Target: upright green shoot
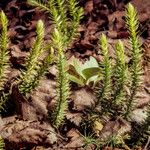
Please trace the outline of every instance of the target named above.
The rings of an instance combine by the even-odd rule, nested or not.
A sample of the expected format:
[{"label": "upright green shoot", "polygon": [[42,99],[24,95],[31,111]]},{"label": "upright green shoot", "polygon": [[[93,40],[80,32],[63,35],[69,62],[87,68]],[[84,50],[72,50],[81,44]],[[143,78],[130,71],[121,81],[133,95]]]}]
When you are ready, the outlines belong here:
[{"label": "upright green shoot", "polygon": [[58,71],[56,79],[57,87],[57,93],[56,104],[53,112],[52,114],[53,124],[57,129],[60,126],[65,117],[65,115],[68,109],[68,99],[70,95],[69,80],[67,71],[66,66],[66,59],[63,51],[64,45],[62,38],[63,38],[59,31],[56,28],[53,33],[52,42],[53,40],[54,45],[56,45],[55,47],[58,52],[56,60],[57,64],[57,69]]},{"label": "upright green shoot", "polygon": [[69,28],[68,35],[69,33],[68,40],[68,45],[72,42],[75,37],[76,39],[76,37],[78,33],[78,28],[81,18],[82,20],[83,14],[83,10],[82,8],[78,6],[78,2],[75,0],[70,0],[68,1],[69,5],[68,4],[70,14],[72,19],[72,21]]},{"label": "upright green shoot", "polygon": [[99,89],[98,94],[98,100],[96,105],[99,105],[100,104],[102,110],[101,111],[101,112],[106,113],[107,113],[109,107],[110,101],[108,101],[110,97],[111,93],[111,84],[112,68],[112,63],[110,59],[109,53],[107,40],[105,35],[103,33],[102,35],[99,42],[100,42],[100,46],[102,51],[103,58],[102,65],[102,77],[103,75],[102,84],[103,82],[102,88]]},{"label": "upright green shoot", "polygon": [[[64,50],[71,44],[73,40],[77,35],[78,32],[77,29],[79,25],[79,23],[83,15],[83,10],[82,8],[78,6],[78,2],[75,0],[71,0],[67,1],[63,0],[49,0],[46,2],[45,3],[40,0],[28,0],[28,2],[34,6],[36,6],[42,10],[50,14],[50,18],[53,22],[54,27],[55,29],[56,27],[60,34],[61,33],[63,38],[62,38],[65,49]],[[67,17],[70,16],[69,18]]]},{"label": "upright green shoot", "polygon": [[0,43],[0,92],[1,90],[0,97],[0,114],[2,110],[3,112],[6,103],[7,97],[6,99],[7,95],[5,94],[4,93],[3,88],[4,90],[4,85],[5,85],[7,81],[7,77],[9,66],[10,68],[9,59],[8,42],[9,42],[8,37],[7,29],[8,23],[7,17],[6,16],[2,10],[0,13],[0,22],[2,29],[1,27]]},{"label": "upright green shoot", "polygon": [[44,26],[42,21],[40,21],[42,20],[38,21],[36,32],[37,32],[37,36],[34,44],[31,50],[30,56],[28,57],[26,62],[25,67],[26,70],[23,70],[20,77],[21,84],[19,85],[19,89],[21,93],[25,95],[31,92],[31,90],[35,88],[37,84],[38,80],[34,78],[39,78],[36,76],[40,76],[41,75],[36,72],[40,70],[41,63],[39,59],[39,58],[43,51],[42,46],[44,34]]},{"label": "upright green shoot", "polygon": [[5,145],[3,140],[0,135],[0,150],[4,150],[4,147]]},{"label": "upright green shoot", "polygon": [[129,3],[126,8],[126,23],[129,34],[129,39],[131,47],[131,56],[132,64],[130,69],[131,77],[131,82],[130,95],[129,99],[127,103],[126,113],[125,114],[125,118],[128,118],[135,107],[136,102],[135,100],[137,91],[140,85],[141,81],[141,75],[142,71],[141,62],[141,50],[139,42],[138,31],[139,23],[136,9],[134,8],[132,4]]},{"label": "upright green shoot", "polygon": [[0,90],[2,90],[7,79],[7,74],[9,66],[9,57],[8,52],[9,54],[8,49],[8,36],[7,29],[8,23],[7,18],[3,11],[1,11],[0,16],[0,23],[2,27],[2,29],[0,37]]},{"label": "upright green shoot", "polygon": [[115,68],[114,74],[115,80],[114,87],[114,91],[113,95],[112,104],[114,108],[115,109],[117,109],[114,111],[117,111],[118,107],[121,108],[122,108],[125,103],[125,87],[127,83],[127,74],[128,74],[127,70],[127,66],[125,60],[124,46],[122,42],[119,39],[119,42],[115,45],[116,59],[116,64],[114,70]]}]

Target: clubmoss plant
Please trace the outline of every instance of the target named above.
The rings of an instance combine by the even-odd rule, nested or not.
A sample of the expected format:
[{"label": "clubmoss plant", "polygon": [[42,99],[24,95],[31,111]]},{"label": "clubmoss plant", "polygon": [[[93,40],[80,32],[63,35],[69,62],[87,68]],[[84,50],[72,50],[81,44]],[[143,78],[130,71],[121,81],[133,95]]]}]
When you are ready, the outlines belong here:
[{"label": "clubmoss plant", "polygon": [[58,72],[56,76],[57,92],[56,104],[54,110],[52,114],[52,118],[53,124],[57,129],[60,126],[65,117],[66,112],[68,108],[68,100],[70,92],[69,85],[69,79],[66,64],[65,52],[67,49],[71,44],[73,40],[77,35],[78,34],[77,29],[78,26],[83,14],[83,9],[77,6],[79,4],[74,0],[67,1],[63,0],[59,0],[53,1],[55,0],[49,0],[45,3],[39,0],[28,0],[29,3],[35,6],[36,6],[44,11],[49,14],[50,18],[50,19],[53,23],[53,26],[54,30],[52,33],[51,42],[50,42],[52,46],[56,52],[57,57],[56,60],[57,68]]},{"label": "clubmoss plant", "polygon": [[125,135],[123,136],[118,133],[117,134],[113,134],[109,136],[107,140],[106,140],[104,145],[109,146],[111,149],[119,147],[117,148],[123,148],[125,150],[130,150],[130,148],[125,144],[124,139],[128,139],[129,138],[128,135]]},{"label": "clubmoss plant", "polygon": [[125,118],[129,118],[131,114],[131,113],[134,109],[136,104],[135,98],[136,100],[136,94],[140,85],[141,81],[142,68],[141,65],[141,55],[142,57],[141,50],[139,41],[138,32],[139,22],[136,9],[134,8],[132,4],[129,3],[126,8],[126,24],[129,34],[129,39],[131,47],[131,56],[132,64],[130,68],[131,79],[130,96],[127,105],[125,116]]},{"label": "clubmoss plant", "polygon": [[123,101],[122,98],[123,100],[125,95],[124,92],[124,88],[127,77],[127,66],[125,60],[124,46],[122,42],[119,40],[120,41],[116,44],[115,48],[116,52],[116,63],[115,72],[116,84],[115,86],[117,90],[115,92],[114,98],[113,102],[117,104],[118,105]]},{"label": "clubmoss plant", "polygon": [[2,90],[7,79],[7,74],[9,66],[9,57],[8,52],[9,54],[8,49],[8,36],[7,29],[8,23],[7,18],[3,11],[1,11],[0,16],[0,21],[2,28],[1,34],[0,37],[0,90]]},{"label": "clubmoss plant", "polygon": [[62,38],[60,37],[56,37],[56,36],[60,36],[58,31],[56,30],[55,29],[55,39],[53,38],[54,41],[57,42],[58,46],[57,66],[57,68],[58,72],[56,77],[57,87],[57,93],[56,104],[54,110],[52,114],[53,125],[57,128],[61,125],[65,117],[65,115],[68,109],[68,101],[70,94],[69,82],[68,73],[66,67],[66,59],[64,55],[61,42],[63,41],[58,39]]},{"label": "clubmoss plant", "polygon": [[103,143],[98,139],[94,139],[96,138],[92,137],[92,135],[88,136],[83,136],[84,140],[84,144],[85,143],[83,147],[85,149],[89,149],[87,148],[93,145],[95,146],[95,150],[97,150],[102,149]]},{"label": "clubmoss plant", "polygon": [[[67,1],[63,0],[49,0],[46,2],[44,2],[40,0],[28,0],[28,2],[32,5],[37,7],[43,11],[44,11],[49,14],[50,18],[53,22],[54,28],[56,28],[62,35],[63,45],[66,46],[71,45],[71,44],[74,39],[78,34],[77,30],[81,19],[83,15],[83,10],[82,8],[78,6],[78,2],[75,0],[71,0]],[[67,17],[69,14],[69,18]],[[65,52],[65,49],[64,50]]]},{"label": "clubmoss plant", "polygon": [[78,33],[78,30],[77,32],[79,24],[81,19],[83,15],[83,9],[76,5],[78,5],[78,4],[76,0],[69,0],[68,3],[69,3],[68,7],[69,7],[70,14],[72,19],[72,23],[70,24],[69,31],[70,34],[69,39],[71,40],[68,40],[68,43],[71,43],[73,40],[74,39],[77,37]]},{"label": "clubmoss plant", "polygon": [[[118,112],[118,107],[120,110],[121,108],[123,112],[122,113],[124,112],[124,108],[123,107],[125,104],[125,99],[126,101],[125,96],[126,96],[125,87],[127,84],[127,79],[128,81],[127,76],[128,74],[127,67],[125,59],[124,47],[123,43],[119,40],[115,46],[116,58],[116,62],[114,70],[114,76],[115,80],[114,87],[114,92],[112,96],[112,104],[114,111],[114,113],[119,113]],[[119,114],[115,114],[117,115]]]},{"label": "clubmoss plant", "polygon": [[[139,42],[138,31],[139,22],[138,20],[137,13],[134,7],[129,3],[126,8],[126,21],[127,29],[129,33],[129,40],[131,47],[131,63],[127,66],[126,62],[126,58],[123,43],[120,41],[118,41],[115,46],[116,61],[112,62],[110,58],[106,36],[102,34],[100,41],[101,52],[103,56],[103,60],[102,61],[100,70],[103,78],[102,78],[100,86],[98,90],[98,99],[96,104],[96,108],[100,113],[99,117],[103,123],[108,119],[112,120],[116,119],[120,117],[124,120],[131,121],[129,119],[131,114],[136,107],[136,93],[138,92],[138,88],[140,87],[142,71],[141,60],[142,56]],[[108,145],[114,147],[117,145],[123,145],[120,147],[126,146],[124,139],[124,134],[114,134],[115,135],[111,135],[109,139],[108,137],[103,145]],[[149,114],[149,108],[148,110],[148,116],[144,123],[142,124],[143,128],[138,128],[138,137],[136,133],[136,140],[142,138],[147,136],[147,132],[149,132],[149,127],[150,121]],[[128,96],[125,86],[129,86],[130,93]],[[134,139],[134,136],[130,137]],[[94,109],[93,116],[95,112]],[[134,131],[134,126],[133,129]]]},{"label": "clubmoss plant", "polygon": [[56,60],[57,68],[57,72],[56,79],[57,87],[56,91],[57,91],[56,103],[54,109],[52,113],[52,121],[53,125],[57,128],[61,125],[65,117],[65,115],[68,109],[68,99],[70,94],[69,81],[67,70],[66,63],[66,59],[63,51],[64,45],[62,38],[63,38],[60,32],[55,28],[55,29],[52,35],[52,40],[55,46],[55,50],[56,49],[58,53],[57,54]]},{"label": "clubmoss plant", "polygon": [[102,86],[98,91],[97,94],[98,92],[98,100],[96,104],[97,105],[95,106],[100,105],[101,109],[102,114],[103,113],[107,113],[106,114],[108,113],[107,108],[109,107],[110,103],[109,98],[110,100],[111,92],[111,87],[112,83],[111,85],[112,69],[112,63],[110,59],[108,47],[108,43],[105,35],[103,33],[99,41],[102,52],[103,57],[102,66],[102,72],[101,72],[103,77],[102,82],[103,85]]},{"label": "clubmoss plant", "polygon": [[[103,113],[114,112],[112,111],[117,112],[118,116],[121,113],[126,119],[130,117],[131,114],[135,107],[136,103],[135,98],[136,98],[136,94],[140,85],[141,81],[141,75],[142,71],[141,62],[141,50],[138,37],[138,27],[139,23],[137,15],[137,13],[134,7],[129,3],[126,8],[126,21],[127,29],[129,33],[129,40],[131,47],[131,59],[132,63],[130,67],[127,67],[125,60],[124,47],[122,42],[120,41],[116,44],[115,48],[116,54],[116,63],[114,67],[115,68],[114,75],[112,75],[113,65],[111,60],[110,59],[107,40],[105,35],[102,34],[101,38],[100,39],[100,45],[102,52],[103,57],[102,66],[102,74],[103,78],[102,82],[103,84],[98,93],[98,99],[97,104],[99,104],[101,108]],[[125,97],[127,97],[125,90],[125,86],[127,85],[128,79],[130,82],[130,94],[128,100],[125,100]],[[131,76],[130,78],[127,78],[128,74],[127,68],[130,68],[129,69]],[[118,108],[121,109],[119,113],[116,111],[119,111]],[[112,82],[114,83],[112,89]],[[112,80],[112,76],[113,78],[115,80]],[[126,107],[121,107],[124,105]]]},{"label": "clubmoss plant", "polygon": [[31,50],[30,56],[27,58],[25,66],[25,70],[22,70],[20,77],[21,84],[19,85],[19,89],[21,93],[25,95],[31,92],[31,90],[35,88],[37,84],[39,77],[41,77],[40,67],[42,63],[39,60],[39,58],[43,51],[42,46],[44,34],[44,26],[42,21],[40,19],[37,24],[37,30],[36,28],[37,36],[35,42]]},{"label": "clubmoss plant", "polygon": [[7,29],[8,23],[7,17],[6,16],[2,10],[0,13],[0,22],[2,29],[1,27],[0,43],[0,113],[4,110],[8,95],[4,93],[4,85],[5,85],[7,81],[7,75],[9,66],[10,68],[9,59],[8,42],[9,42],[8,37]]},{"label": "clubmoss plant", "polygon": [[4,147],[5,145],[3,140],[0,135],[0,150],[4,150]]},{"label": "clubmoss plant", "polygon": [[[25,70],[22,70],[20,77],[20,79],[19,79],[21,83],[20,82],[19,88],[20,92],[25,95],[29,94],[34,88],[38,86],[40,80],[47,71],[50,65],[52,64],[53,60],[53,49],[49,44],[45,45],[43,40],[44,36],[44,25],[42,21],[40,19],[37,24],[37,28],[36,30],[37,36],[34,44],[32,48],[29,56],[26,61],[25,68]],[[44,51],[45,53],[46,51],[48,52],[47,56],[42,60],[40,60],[40,57]]]}]

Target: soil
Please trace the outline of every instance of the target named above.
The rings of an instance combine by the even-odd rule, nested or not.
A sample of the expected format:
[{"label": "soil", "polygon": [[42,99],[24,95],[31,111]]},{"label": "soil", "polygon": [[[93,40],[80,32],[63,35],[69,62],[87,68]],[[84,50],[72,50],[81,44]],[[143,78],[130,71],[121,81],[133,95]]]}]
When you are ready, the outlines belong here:
[{"label": "soil", "polygon": [[[41,81],[39,86],[30,94],[30,102],[27,102],[25,97],[20,94],[17,87],[13,86],[12,91],[12,95],[7,103],[6,112],[3,112],[0,118],[0,135],[4,138],[6,150],[83,150],[84,140],[80,133],[80,125],[83,120],[83,118],[86,114],[85,109],[93,104],[96,98],[93,89],[86,87],[81,88],[74,85],[72,92],[71,99],[69,103],[69,110],[66,116],[66,120],[59,130],[57,130],[50,124],[48,111],[53,107],[53,100],[56,94],[55,90],[56,86],[55,80],[56,71],[55,67],[51,67],[49,71]],[[119,39],[123,39],[128,51],[128,43],[127,45],[128,34],[125,27],[124,20],[125,11],[124,13],[125,6],[128,2],[132,2],[137,8],[140,21],[140,39],[143,49],[143,68],[144,72],[143,85],[141,90],[138,94],[139,101],[137,110],[135,110],[135,115],[144,110],[150,100],[150,21],[150,0],[80,0],[79,3],[84,9],[84,17],[81,21],[81,24],[79,28],[80,36],[75,41],[69,50],[66,54],[69,60],[73,56],[83,61],[87,60],[91,56],[95,57],[98,61],[101,61],[101,57],[97,55],[98,53],[98,49],[97,44],[99,36],[103,33],[107,35],[110,47],[112,57],[113,55],[112,45]],[[29,54],[30,49],[35,39],[36,34],[35,29],[37,21],[40,19],[44,20],[46,30],[45,35],[45,41],[49,39],[51,28],[51,22],[48,22],[48,16],[41,11],[30,5],[24,0],[1,0],[0,5],[0,9],[6,13],[9,21],[8,31],[9,39],[9,46],[11,67],[9,71],[9,80],[4,90],[8,91],[11,85],[17,78],[20,73],[20,70],[24,68],[25,59]],[[123,120],[119,119],[115,121],[111,121],[106,125],[104,130],[111,133],[107,128],[111,128],[118,131],[120,127],[120,123],[127,127],[129,125]],[[91,144],[90,146],[85,149],[89,150],[94,150],[96,146]],[[134,119],[139,120],[138,115]],[[107,147],[103,149],[112,149]]]}]

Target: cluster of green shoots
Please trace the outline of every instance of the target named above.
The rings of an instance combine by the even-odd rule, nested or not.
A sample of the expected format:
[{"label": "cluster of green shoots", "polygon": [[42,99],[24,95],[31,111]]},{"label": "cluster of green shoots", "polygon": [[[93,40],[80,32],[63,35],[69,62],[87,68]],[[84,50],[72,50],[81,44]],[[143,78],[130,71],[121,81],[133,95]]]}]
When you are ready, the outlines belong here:
[{"label": "cluster of green shoots", "polygon": [[[36,27],[36,31],[37,35],[34,43],[30,51],[30,55],[27,59],[23,69],[17,81],[19,91],[25,96],[28,96],[39,84],[40,79],[44,76],[50,66],[55,63],[57,67],[56,82],[57,87],[56,90],[57,94],[56,99],[56,103],[52,111],[51,116],[52,123],[54,127],[59,128],[65,118],[66,113],[68,109],[68,102],[70,94],[70,85],[68,68],[65,53],[79,33],[77,30],[81,19],[83,15],[83,9],[79,7],[76,0],[71,0],[67,1],[63,0],[48,0],[45,2],[38,0],[27,0],[30,4],[39,8],[48,14],[52,23],[52,29],[51,37],[46,45],[44,41],[44,25],[43,21],[39,20]],[[123,42],[119,40],[115,46],[115,60],[112,60],[109,54],[109,47],[106,36],[104,34],[100,37],[99,44],[101,49],[100,53],[103,55],[103,59],[99,66],[94,62],[95,66],[92,70],[96,68],[97,71],[95,75],[99,72],[99,76],[103,78],[96,78],[97,80],[101,79],[97,93],[97,100],[94,107],[94,114],[96,111],[98,118],[106,118],[115,120],[119,117],[127,121],[131,121],[131,116],[133,111],[136,107],[136,95],[140,85],[142,72],[141,61],[141,50],[139,42],[138,31],[139,23],[136,10],[130,3],[126,8],[126,23],[129,34],[129,38],[131,54],[131,62],[130,67],[126,61],[126,57]],[[7,73],[9,66],[8,44],[7,27],[7,19],[4,13],[1,11],[0,18],[2,29],[0,39],[0,91],[3,91],[5,83],[7,82]],[[150,129],[150,106],[148,108],[146,121],[140,126],[137,137],[142,140]],[[113,135],[105,141],[105,145],[111,145],[115,146],[120,144],[125,145],[124,143],[123,136],[118,132],[117,134]],[[2,100],[3,94],[1,94],[0,105],[0,109],[3,109],[3,105],[4,101]],[[84,68],[83,70],[85,74],[81,74],[83,79],[86,75],[86,71],[90,68]],[[87,139],[88,142],[97,143],[97,140],[91,138],[91,140]],[[2,139],[0,141],[0,150],[3,145]],[[127,85],[130,92],[129,95],[126,90]],[[87,79],[93,76],[90,74]],[[103,142],[99,141],[101,145]],[[83,84],[84,82],[79,81]],[[74,80],[73,76],[71,76]]]},{"label": "cluster of green shoots", "polygon": [[55,52],[57,57],[56,56],[55,62],[56,60],[57,72],[58,70],[56,77],[57,90],[56,88],[57,94],[55,107],[52,113],[52,121],[53,125],[57,128],[61,125],[65,117],[65,115],[68,109],[68,101],[70,93],[69,79],[68,76],[66,61],[65,53],[68,48],[71,44],[74,38],[76,38],[77,34],[77,29],[81,18],[83,14],[83,10],[81,8],[77,6],[79,4],[74,0],[65,1],[63,0],[50,0],[45,3],[41,1],[37,0],[29,0],[29,3],[35,6],[36,6],[44,11],[49,14],[50,18],[50,19],[53,23],[53,31],[51,34],[50,44],[52,48]]},{"label": "cluster of green shoots", "polygon": [[[65,1],[59,1],[61,0],[55,1],[51,0],[44,4],[39,1],[33,0],[29,3],[41,8],[45,11],[49,13],[51,19],[50,19],[53,23],[53,30],[51,38],[49,43],[45,44],[43,40],[44,36],[44,26],[43,21],[39,20],[36,27],[36,31],[37,35],[34,43],[30,51],[30,54],[26,60],[26,63],[25,63],[17,82],[19,90],[24,96],[28,96],[32,91],[36,87],[38,86],[39,82],[42,77],[46,72],[51,64],[54,63],[53,54],[56,53],[55,63],[58,71],[56,77],[57,87],[56,91],[57,91],[56,105],[52,114],[53,125],[58,128],[61,124],[65,117],[66,112],[68,108],[68,100],[70,92],[68,75],[66,63],[65,52],[71,44],[71,43],[77,36],[77,29],[81,18],[83,14],[83,9],[77,6],[79,4],[75,0],[71,0],[66,3]],[[1,17],[2,31],[0,39],[0,59],[1,57],[0,66],[0,90],[3,90],[4,86],[6,83],[8,67],[9,67],[8,45],[7,28],[7,19],[4,13],[1,11]],[[3,107],[3,101],[1,100],[0,106]],[[70,15],[68,18],[68,10]],[[44,53],[48,54],[44,57]],[[44,58],[41,58],[42,54],[43,54]]]},{"label": "cluster of green shoots", "polygon": [[[136,108],[137,102],[137,98],[136,94],[140,88],[142,73],[142,68],[141,64],[142,52],[139,41],[138,31],[139,23],[137,13],[133,5],[129,3],[126,8],[126,25],[129,35],[129,39],[131,59],[131,63],[130,65],[126,62],[126,58],[124,45],[122,41],[118,41],[115,46],[115,60],[112,59],[109,54],[109,47],[106,36],[103,33],[99,41],[99,45],[101,49],[101,53],[103,57],[101,64],[101,74],[102,78],[101,83],[98,87],[97,96],[97,101],[94,107],[94,116],[96,111],[96,113],[99,119],[99,124],[102,125],[101,123],[110,120],[117,120],[120,118],[126,121],[134,124],[134,126],[131,126],[131,133],[125,133],[122,135],[122,131],[118,131],[103,141],[94,139],[90,137],[91,141],[95,141],[95,145],[102,145],[114,147],[120,146],[123,148],[128,149],[125,143],[125,139],[127,141],[128,138],[130,138],[130,142],[134,145],[131,146],[139,145],[143,142],[147,142],[149,140],[150,128],[150,107],[147,107],[147,117],[144,122],[142,122],[139,126],[136,122],[132,121],[132,117],[133,112]],[[127,88],[129,89],[130,92],[127,92]],[[138,125],[136,129],[134,128]],[[97,116],[96,119],[97,121]]]},{"label": "cluster of green shoots", "polygon": [[[136,11],[133,6],[129,4],[126,10],[126,24],[129,34],[129,40],[130,44],[131,56],[132,63],[129,68],[126,63],[126,58],[122,41],[118,41],[115,46],[115,52],[116,56],[115,65],[113,65],[113,61],[111,59],[109,55],[108,43],[105,35],[102,35],[100,39],[100,45],[102,52],[103,57],[102,66],[102,73],[103,77],[102,82],[102,86],[99,91],[98,96],[98,100],[97,105],[99,104],[101,111],[101,113],[109,114],[110,112],[112,115],[112,110],[106,108],[112,108],[114,112],[114,113],[118,112],[117,108],[121,108],[124,106],[123,110],[121,112],[123,117],[127,119],[128,118],[129,118],[136,105],[135,98],[136,100],[136,94],[138,90],[140,84],[140,80],[142,72],[141,61],[141,50],[139,42],[137,32],[138,34],[138,26],[139,24],[137,15]],[[125,87],[128,85],[129,86],[130,94],[126,96],[126,91]],[[126,99],[127,96],[127,101]]]}]

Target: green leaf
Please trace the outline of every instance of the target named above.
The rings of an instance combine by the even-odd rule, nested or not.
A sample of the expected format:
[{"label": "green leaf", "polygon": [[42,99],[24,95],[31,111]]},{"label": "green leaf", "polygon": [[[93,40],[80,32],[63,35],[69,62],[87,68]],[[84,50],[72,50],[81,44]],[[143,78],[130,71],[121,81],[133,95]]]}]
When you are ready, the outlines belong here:
[{"label": "green leaf", "polygon": [[94,57],[91,56],[88,62],[87,60],[81,67],[82,67],[82,73],[85,79],[87,80],[93,76],[98,75],[100,71],[100,69],[99,65],[97,61]]},{"label": "green leaf", "polygon": [[85,79],[84,74],[83,76],[82,71],[83,69],[82,70],[83,66],[82,68],[83,64],[80,63],[78,59],[74,58],[73,63],[73,67],[74,67],[76,72]]},{"label": "green leaf", "polygon": [[100,71],[100,67],[93,67],[85,69],[82,71],[82,73],[86,79],[87,80],[92,77],[99,74]]},{"label": "green leaf", "polygon": [[68,75],[69,79],[70,81],[71,79],[71,81],[76,83],[82,86],[84,86],[84,79],[80,78],[78,78],[75,76],[70,74]]},{"label": "green leaf", "polygon": [[70,80],[76,83],[82,85],[90,83],[88,82],[92,82],[96,83],[97,82],[100,70],[99,64],[98,63],[95,58],[91,56],[89,60],[90,61],[87,61],[83,64],[77,59],[75,57],[72,64],[70,64],[69,71],[70,76]]},{"label": "green leaf", "polygon": [[88,62],[87,60],[84,64],[83,63],[82,70],[89,68],[93,68],[97,67],[98,69],[99,65],[97,61],[94,57],[90,56],[90,58]]},{"label": "green leaf", "polygon": [[91,85],[95,86],[95,85],[99,80],[100,82],[101,77],[100,79],[99,75],[96,75],[91,77],[87,80],[86,84],[89,85],[90,83],[94,83]]}]

